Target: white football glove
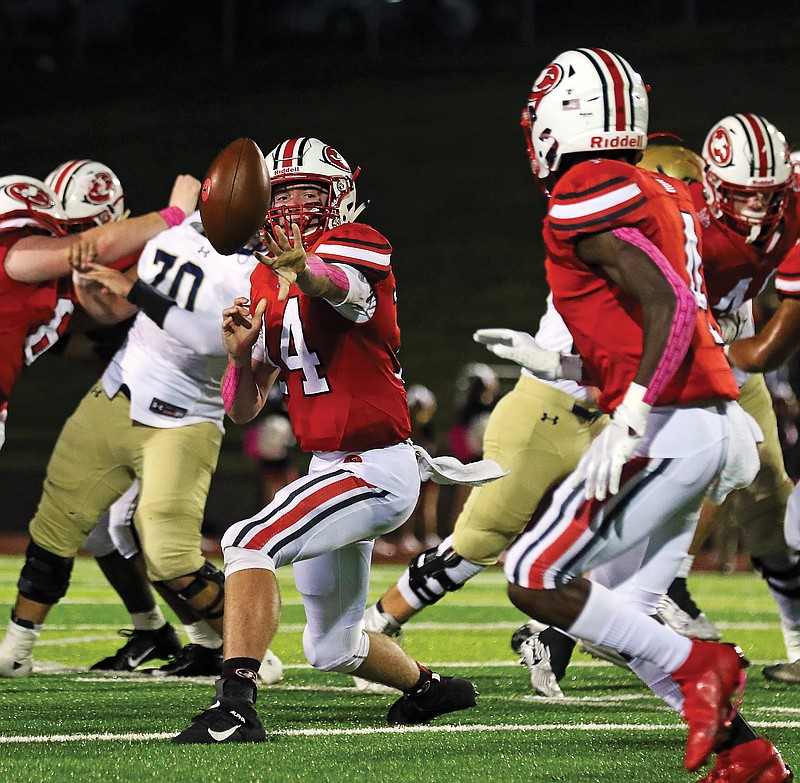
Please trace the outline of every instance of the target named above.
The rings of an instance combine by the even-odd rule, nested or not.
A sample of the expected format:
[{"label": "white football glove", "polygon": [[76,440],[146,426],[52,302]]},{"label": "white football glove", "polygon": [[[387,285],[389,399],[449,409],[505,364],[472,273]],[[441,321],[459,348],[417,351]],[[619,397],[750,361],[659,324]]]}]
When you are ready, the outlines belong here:
[{"label": "white football glove", "polygon": [[740,311],[736,311],[732,313],[718,317],[717,321],[724,344],[729,345],[737,339],[748,322],[747,316]]},{"label": "white football glove", "polygon": [[646,420],[651,406],[641,401],[647,388],[632,382],[622,402],[614,412],[610,422],[593,441],[579,463],[573,475],[573,485],[577,486],[585,480],[584,495],[587,500],[594,498],[601,501],[609,494],[614,495],[619,491],[621,474],[624,465],[633,454],[646,428]]},{"label": "white football glove", "polygon": [[546,380],[558,380],[565,379],[580,381],[582,374],[582,365],[580,357],[543,348],[530,334],[503,328],[478,329],[473,335],[473,340],[484,345],[487,349],[499,357],[519,364],[539,378]]}]

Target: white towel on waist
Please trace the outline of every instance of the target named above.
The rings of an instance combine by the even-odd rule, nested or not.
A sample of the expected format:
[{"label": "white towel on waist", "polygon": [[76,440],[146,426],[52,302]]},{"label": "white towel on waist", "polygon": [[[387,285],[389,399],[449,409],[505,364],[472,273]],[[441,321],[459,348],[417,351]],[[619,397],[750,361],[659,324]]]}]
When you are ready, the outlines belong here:
[{"label": "white towel on waist", "polygon": [[422,446],[411,443],[416,455],[420,477],[422,481],[430,480],[438,484],[458,484],[474,486],[481,486],[507,475],[509,471],[504,471],[500,465],[492,460],[485,460],[464,464],[454,457],[448,456],[432,457]]}]

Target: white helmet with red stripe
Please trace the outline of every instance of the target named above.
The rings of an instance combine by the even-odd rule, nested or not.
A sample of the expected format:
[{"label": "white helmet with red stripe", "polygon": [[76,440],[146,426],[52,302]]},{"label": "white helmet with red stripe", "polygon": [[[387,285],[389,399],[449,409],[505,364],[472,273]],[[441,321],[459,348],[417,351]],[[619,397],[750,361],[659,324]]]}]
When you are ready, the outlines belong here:
[{"label": "white helmet with red stripe", "polygon": [[753,241],[761,235],[762,239],[777,226],[786,208],[786,198],[792,183],[793,172],[789,148],[784,136],[766,118],[753,114],[737,114],[726,116],[712,127],[703,145],[702,154],[706,165],[705,190],[712,214],[740,233],[748,236],[748,241]]},{"label": "white helmet with red stripe", "polygon": [[121,219],[124,214],[124,192],[119,179],[109,167],[99,162],[85,159],[67,161],[56,168],[48,175],[44,182],[61,198],[71,229],[81,229]]},{"label": "white helmet with red stripe", "polygon": [[350,166],[334,148],[315,138],[307,137],[297,137],[282,142],[265,157],[272,185],[273,202],[283,185],[298,184],[319,185],[327,195],[326,203],[322,205],[290,206],[275,206],[268,211],[266,223],[271,227],[278,224],[285,229],[288,222],[293,222],[299,225],[303,234],[303,243],[306,248],[315,243],[321,234],[343,223],[353,222],[364,206],[356,207],[355,180],[361,169],[353,172]]},{"label": "white helmet with red stripe", "polygon": [[23,175],[9,175],[0,178],[0,231],[4,231],[27,227],[41,228],[51,234],[59,236],[65,233],[66,217],[59,198],[45,183],[35,178]]},{"label": "white helmet with red stripe", "polygon": [[649,109],[647,89],[640,75],[620,56],[601,48],[584,48],[564,52],[554,59],[540,74],[534,83],[522,120],[534,172],[541,179],[558,170],[562,156],[570,153],[596,151],[598,155],[617,150],[641,150],[646,147]]}]

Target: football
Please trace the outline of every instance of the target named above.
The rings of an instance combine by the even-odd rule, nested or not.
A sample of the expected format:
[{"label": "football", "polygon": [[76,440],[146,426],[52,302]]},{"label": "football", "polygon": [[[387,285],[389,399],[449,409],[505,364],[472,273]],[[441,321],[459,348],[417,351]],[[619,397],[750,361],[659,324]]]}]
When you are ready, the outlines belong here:
[{"label": "football", "polygon": [[256,143],[248,138],[239,138],[222,149],[209,166],[203,181],[200,197],[200,214],[206,235],[214,249],[222,255],[231,255],[248,242],[263,224],[270,203],[271,185],[263,154]]}]

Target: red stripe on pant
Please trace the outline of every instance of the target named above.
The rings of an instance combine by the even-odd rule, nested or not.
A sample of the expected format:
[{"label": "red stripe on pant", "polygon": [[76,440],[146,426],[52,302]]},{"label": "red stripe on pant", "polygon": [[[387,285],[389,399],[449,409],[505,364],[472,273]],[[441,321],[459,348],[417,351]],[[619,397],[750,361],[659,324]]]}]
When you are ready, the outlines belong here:
[{"label": "red stripe on pant", "polygon": [[[527,583],[528,589],[545,589],[544,578],[547,571],[562,558],[565,554],[587,530],[592,519],[604,506],[616,496],[608,496],[605,500],[601,501],[594,499],[582,501],[579,506],[569,525],[554,542],[537,557],[529,569]],[[650,461],[647,457],[637,457],[628,461],[623,467],[620,484],[620,491],[634,477],[643,471]]]},{"label": "red stripe on pant", "polygon": [[275,536],[289,528],[315,509],[338,496],[344,494],[361,487],[373,487],[369,483],[354,475],[350,475],[323,487],[302,498],[296,505],[253,536],[243,547],[249,549],[261,549]]}]

